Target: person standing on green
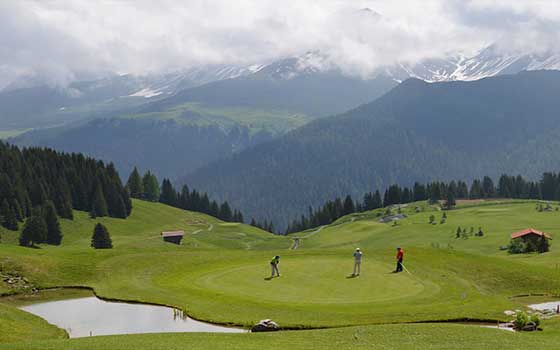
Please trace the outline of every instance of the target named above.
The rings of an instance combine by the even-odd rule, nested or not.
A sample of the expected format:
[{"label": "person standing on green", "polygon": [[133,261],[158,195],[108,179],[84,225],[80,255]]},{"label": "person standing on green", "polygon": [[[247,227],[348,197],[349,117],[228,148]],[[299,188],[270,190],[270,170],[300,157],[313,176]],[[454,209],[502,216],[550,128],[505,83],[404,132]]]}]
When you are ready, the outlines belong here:
[{"label": "person standing on green", "polygon": [[354,257],[354,270],[352,276],[359,276],[360,274],[361,263],[362,255],[360,248],[356,248],[356,249],[353,255]]},{"label": "person standing on green", "polygon": [[279,278],[280,276],[278,266],[280,258],[281,257],[277,255],[273,257],[270,263],[272,272],[271,277],[272,279],[275,275],[276,274]]}]

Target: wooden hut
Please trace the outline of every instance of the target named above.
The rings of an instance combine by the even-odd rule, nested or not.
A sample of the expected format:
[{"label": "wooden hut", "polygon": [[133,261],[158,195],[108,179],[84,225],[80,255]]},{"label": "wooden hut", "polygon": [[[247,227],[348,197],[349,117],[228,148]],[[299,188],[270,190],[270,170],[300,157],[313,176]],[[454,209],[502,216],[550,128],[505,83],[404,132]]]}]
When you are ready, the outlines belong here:
[{"label": "wooden hut", "polygon": [[162,237],[165,242],[173,243],[179,245],[180,245],[184,235],[184,231],[165,231],[160,233]]},{"label": "wooden hut", "polygon": [[511,234],[511,239],[515,239],[520,238],[526,241],[530,240],[539,239],[544,236],[547,239],[552,239],[550,235],[547,233],[540,231],[537,230],[533,228],[529,228],[524,230],[516,232]]},{"label": "wooden hut", "polygon": [[528,253],[533,252],[544,253],[549,251],[550,242],[549,244],[549,240],[553,239],[550,234],[531,228],[529,228],[524,230],[513,233],[511,235],[512,244],[510,244],[510,252],[515,253]]}]

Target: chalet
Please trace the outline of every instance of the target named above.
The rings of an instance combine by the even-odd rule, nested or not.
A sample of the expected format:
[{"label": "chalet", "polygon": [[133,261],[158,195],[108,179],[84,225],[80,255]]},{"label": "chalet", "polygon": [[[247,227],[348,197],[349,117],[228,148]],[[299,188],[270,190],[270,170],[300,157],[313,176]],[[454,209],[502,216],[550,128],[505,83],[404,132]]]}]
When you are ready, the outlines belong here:
[{"label": "chalet", "polygon": [[547,239],[552,239],[552,237],[547,233],[539,231],[533,228],[529,228],[524,230],[516,232],[511,234],[511,239],[515,239],[520,238],[525,241],[537,239],[539,239],[544,236]]},{"label": "chalet", "polygon": [[180,245],[184,235],[184,231],[167,231],[165,232],[161,232],[162,239],[166,242],[173,243],[179,245]]},{"label": "chalet", "polygon": [[544,253],[549,251],[551,237],[548,233],[542,232],[532,228],[530,228],[517,232],[511,234],[511,243],[509,247],[510,253],[529,253],[533,252]]}]

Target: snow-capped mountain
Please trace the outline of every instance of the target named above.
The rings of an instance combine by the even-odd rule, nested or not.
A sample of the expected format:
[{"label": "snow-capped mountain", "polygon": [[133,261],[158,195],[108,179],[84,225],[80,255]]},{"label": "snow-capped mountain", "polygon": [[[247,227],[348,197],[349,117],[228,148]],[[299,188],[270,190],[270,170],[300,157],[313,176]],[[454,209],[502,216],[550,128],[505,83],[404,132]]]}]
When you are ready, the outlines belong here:
[{"label": "snow-capped mountain", "polygon": [[470,81],[498,75],[509,74],[514,74],[526,70],[560,70],[560,54],[551,53],[543,54],[521,53],[523,54],[506,54],[499,50],[493,45],[480,51],[472,57],[454,56],[444,59],[431,59],[423,61],[413,65],[398,64],[392,67],[385,69],[387,73],[396,79],[400,81],[410,77],[421,79],[429,82],[450,81],[458,80],[461,81]]},{"label": "snow-capped mountain", "polygon": [[265,65],[259,64],[252,64],[250,65],[213,65],[197,67],[176,71],[164,74],[139,77],[133,77],[138,82],[137,90],[128,95],[132,97],[142,97],[149,98],[158,96],[163,97],[166,95],[171,95],[181,90],[202,85],[216,81],[235,78],[252,74],[260,70]]},{"label": "snow-capped mountain", "polygon": [[[524,53],[520,54],[505,54],[494,45],[490,45],[472,56],[455,55],[444,58],[438,58],[426,59],[414,64],[398,63],[388,66],[379,67],[368,79],[374,79],[380,76],[390,77],[396,81],[400,82],[410,78],[417,78],[429,82],[452,81],[456,80],[465,81],[470,81],[503,74],[514,74],[524,70],[560,70],[560,54],[551,53],[541,54]],[[293,79],[301,75],[318,74],[327,72],[340,74],[344,71],[332,60],[326,54],[316,51],[312,51],[300,56],[282,59],[262,67],[257,74],[261,76],[265,75],[274,79]]]}]

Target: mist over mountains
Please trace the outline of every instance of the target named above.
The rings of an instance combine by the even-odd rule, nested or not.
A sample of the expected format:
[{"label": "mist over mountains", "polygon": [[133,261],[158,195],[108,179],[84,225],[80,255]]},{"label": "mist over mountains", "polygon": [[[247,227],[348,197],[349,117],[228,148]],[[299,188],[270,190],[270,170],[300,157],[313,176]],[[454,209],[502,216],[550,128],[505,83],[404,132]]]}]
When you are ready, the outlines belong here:
[{"label": "mist over mountains", "polygon": [[[444,59],[423,60],[413,65],[398,63],[380,68],[368,78],[349,75],[331,63],[331,58],[316,51],[266,64],[206,66],[179,72],[141,77],[128,75],[71,84],[65,88],[43,85],[20,88],[13,86],[0,92],[1,129],[33,129],[11,140],[17,144],[47,146],[66,151],[79,152],[113,162],[122,174],[127,174],[135,167],[150,169],[160,176],[193,183],[221,199],[227,199],[249,214],[285,222],[311,205],[318,205],[322,200],[348,193],[355,195],[374,188],[383,188],[392,182],[405,183],[411,179],[427,180],[426,173],[435,178],[446,176],[441,167],[425,167],[433,161],[448,164],[471,157],[468,144],[454,154],[447,141],[442,144],[432,144],[446,135],[433,139],[424,135],[417,137],[423,126],[402,123],[383,133],[367,124],[362,131],[354,125],[336,125],[320,136],[306,131],[332,122],[317,119],[337,115],[369,102],[379,103],[398,93],[402,96],[387,103],[402,105],[421,91],[420,82],[448,82],[444,85],[454,92],[460,81],[473,81],[485,78],[514,74],[529,70],[555,71],[560,68],[560,56],[551,53],[505,55],[493,44],[471,57],[452,55]],[[338,160],[335,144],[353,144],[363,130],[372,131],[372,136],[363,135],[362,143],[375,150],[373,154],[383,154],[395,169],[376,174],[356,170],[368,159],[365,155],[348,162],[355,149],[346,149],[346,156]],[[437,113],[460,115],[467,120],[473,119],[473,108],[482,108],[483,95],[476,99],[467,94],[464,99],[473,105],[452,104],[458,97],[444,97],[450,108]],[[339,176],[335,182],[315,177],[315,167],[305,168],[313,164],[319,164],[326,159],[336,159],[332,166],[345,165],[353,175]],[[285,169],[298,175],[284,175],[297,190],[285,192],[286,198],[267,199],[269,190],[284,185],[271,180]],[[474,162],[465,173],[466,177],[489,173],[485,166]],[[513,99],[512,95],[504,95],[484,108],[492,110],[497,102]],[[407,158],[424,159],[418,166],[408,166]],[[417,101],[416,111],[431,105],[431,101]],[[482,110],[476,116],[482,124],[488,110]],[[327,167],[316,166],[322,173],[335,174]],[[510,173],[517,168],[510,164],[502,169]],[[442,116],[434,114],[427,117],[427,123]],[[258,170],[248,174],[243,174],[243,168]],[[496,147],[505,147],[508,140],[504,139]],[[303,140],[317,140],[309,145],[302,144]],[[379,101],[374,100],[397,86]],[[488,128],[472,131],[485,134]],[[398,155],[391,155],[395,149],[402,149]],[[393,138],[401,139],[398,145],[392,143]],[[252,182],[263,186],[249,188]],[[269,201],[283,204],[277,208]],[[276,170],[271,173],[262,164]],[[345,127],[353,130],[344,135]],[[325,138],[334,144],[323,144]],[[304,163],[293,163],[295,157]],[[527,150],[519,150],[525,158]],[[411,152],[411,148],[424,150]]]}]

